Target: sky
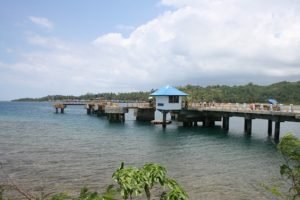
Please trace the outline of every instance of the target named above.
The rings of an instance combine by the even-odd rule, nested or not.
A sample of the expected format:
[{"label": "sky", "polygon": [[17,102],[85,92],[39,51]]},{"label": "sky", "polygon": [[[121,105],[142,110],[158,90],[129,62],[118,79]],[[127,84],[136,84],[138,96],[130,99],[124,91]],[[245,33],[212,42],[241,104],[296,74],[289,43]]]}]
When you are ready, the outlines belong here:
[{"label": "sky", "polygon": [[42,0],[0,0],[0,100],[8,100],[25,97],[39,97],[58,94],[67,95],[79,95],[89,93],[114,92],[149,91],[166,85],[179,86],[190,84],[203,86],[220,84],[237,85],[252,83],[264,85],[280,81],[300,81],[300,0],[148,0]]}]

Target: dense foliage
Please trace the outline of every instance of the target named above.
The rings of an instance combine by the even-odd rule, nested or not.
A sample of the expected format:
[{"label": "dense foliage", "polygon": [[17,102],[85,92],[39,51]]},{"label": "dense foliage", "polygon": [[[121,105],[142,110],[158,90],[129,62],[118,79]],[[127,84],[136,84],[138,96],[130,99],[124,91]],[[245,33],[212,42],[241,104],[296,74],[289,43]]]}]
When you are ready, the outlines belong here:
[{"label": "dense foliage", "polygon": [[141,195],[144,190],[147,200],[151,200],[151,191],[154,186],[158,184],[167,188],[167,191],[163,190],[160,195],[160,200],[189,200],[188,196],[184,190],[183,190],[175,180],[171,179],[166,176],[167,171],[164,167],[158,164],[152,163],[145,164],[142,168],[137,168],[129,166],[130,167],[124,167],[123,162],[121,166],[113,175],[113,179],[119,184],[121,190],[121,194],[124,199],[131,199],[135,196]]},{"label": "dense foliage", "polygon": [[279,150],[283,156],[285,163],[280,166],[280,174],[286,179],[289,184],[289,194],[292,200],[293,199],[300,199],[300,141],[298,138],[291,134],[286,134],[288,135],[284,136],[278,145]]},{"label": "dense foliage", "polygon": [[88,93],[84,95],[77,96],[67,95],[49,95],[44,97],[38,98],[24,98],[13,100],[14,101],[48,101],[67,100],[92,100],[99,99],[112,100],[131,101],[144,101],[148,100],[148,99],[150,92],[130,92],[128,93],[97,93],[99,94]]},{"label": "dense foliage", "polygon": [[275,196],[281,199],[291,199],[293,200],[300,199],[300,139],[290,133],[283,136],[280,142],[277,146],[278,151],[281,153],[284,162],[280,166],[280,174],[284,181],[273,180],[272,187],[265,184],[261,185],[265,188]]},{"label": "dense foliage", "polygon": [[[190,85],[178,87],[181,90],[189,94],[188,100],[195,102],[213,102],[250,103],[257,102],[262,103],[267,102],[268,98],[273,98],[281,103],[290,104],[300,104],[300,81],[296,82],[287,82],[286,81],[264,86],[256,85],[252,83],[246,85],[234,86],[219,85],[203,87],[194,85]],[[100,99],[111,100],[134,101],[144,101],[148,100],[149,94],[155,90],[152,90],[148,92],[140,92],[118,93],[101,93],[95,94],[89,93],[84,95],[78,96],[73,96],[53,95],[40,98],[27,98],[19,99],[16,101],[43,101],[66,100],[72,99],[79,100],[85,100]]]},{"label": "dense foliage", "polygon": [[297,82],[281,82],[266,86],[261,86],[250,83],[246,85],[240,86],[231,86],[233,87],[222,85],[211,86],[205,87],[188,85],[184,87],[178,88],[189,94],[188,98],[192,101],[210,102],[214,101],[215,102],[248,103],[252,103],[257,102],[262,103],[266,102],[270,98],[275,98],[278,102],[288,104],[300,104],[300,81]]}]

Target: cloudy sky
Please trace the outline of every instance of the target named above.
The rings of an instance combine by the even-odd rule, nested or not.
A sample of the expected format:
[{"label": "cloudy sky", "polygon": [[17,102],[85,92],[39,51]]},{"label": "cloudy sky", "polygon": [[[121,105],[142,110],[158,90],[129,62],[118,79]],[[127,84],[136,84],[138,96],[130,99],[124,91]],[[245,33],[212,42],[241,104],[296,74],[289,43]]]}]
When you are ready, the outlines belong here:
[{"label": "cloudy sky", "polygon": [[300,0],[157,0],[79,0],[75,1],[61,0],[8,0],[0,0],[0,101],[23,97],[38,97],[55,94],[76,95],[101,92],[148,91],[168,84],[175,86],[190,84],[208,85],[217,84],[239,85],[248,83],[267,84],[283,80],[292,81],[300,81]]}]

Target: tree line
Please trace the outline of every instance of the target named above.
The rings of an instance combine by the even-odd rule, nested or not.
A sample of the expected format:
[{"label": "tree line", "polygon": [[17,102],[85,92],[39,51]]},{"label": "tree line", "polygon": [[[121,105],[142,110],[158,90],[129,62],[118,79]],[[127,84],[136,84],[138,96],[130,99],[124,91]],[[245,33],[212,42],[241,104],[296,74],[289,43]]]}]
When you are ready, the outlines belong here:
[{"label": "tree line", "polygon": [[205,87],[189,85],[182,87],[178,87],[183,91],[189,94],[188,99],[194,102],[220,102],[227,103],[225,102],[238,103],[262,103],[267,102],[269,98],[276,99],[279,103],[290,104],[300,104],[300,81],[296,82],[291,82],[283,81],[285,82],[280,82],[269,85],[264,86],[258,85],[251,83],[244,85],[238,86],[234,86],[218,85]]},{"label": "tree line", "polygon": [[[197,102],[215,102],[248,103],[252,103],[257,102],[262,103],[267,102],[268,99],[272,98],[277,100],[278,102],[286,104],[300,104],[300,81],[294,82],[290,82],[285,81],[267,85],[258,85],[253,83],[249,83],[245,85],[232,86],[222,85],[215,85],[203,87],[198,85],[194,85],[178,86],[177,88],[189,94],[187,98],[188,101]],[[96,94],[90,93],[78,96],[60,95],[49,95],[44,97],[38,98],[24,98],[13,100],[16,101],[45,101],[68,100],[88,100],[101,99],[110,100],[133,101],[147,101],[151,93],[155,91],[153,88],[151,91],[130,92],[124,93],[100,93]]]}]

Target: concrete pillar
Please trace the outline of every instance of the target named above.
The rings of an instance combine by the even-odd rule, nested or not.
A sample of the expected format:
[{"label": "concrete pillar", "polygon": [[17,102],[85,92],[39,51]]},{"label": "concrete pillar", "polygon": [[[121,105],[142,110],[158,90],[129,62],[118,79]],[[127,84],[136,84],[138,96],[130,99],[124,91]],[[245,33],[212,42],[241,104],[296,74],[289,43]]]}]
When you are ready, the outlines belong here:
[{"label": "concrete pillar", "polygon": [[272,136],[272,120],[268,120],[268,136]]},{"label": "concrete pillar", "polygon": [[275,123],[275,131],[274,138],[275,142],[279,142],[280,132],[280,123],[281,122],[277,121]]},{"label": "concrete pillar", "polygon": [[139,121],[151,121],[155,119],[155,109],[151,108],[138,108],[135,110],[136,114],[136,120]]},{"label": "concrete pillar", "polygon": [[97,117],[100,117],[105,115],[104,111],[102,110],[98,110],[97,113]]},{"label": "concrete pillar", "polygon": [[56,113],[58,113],[58,108],[54,108],[56,109]]},{"label": "concrete pillar", "polygon": [[171,112],[170,114],[171,118],[171,120],[176,120],[176,114]]},{"label": "concrete pillar", "polygon": [[246,133],[250,135],[251,135],[252,129],[252,119],[247,118],[249,119],[245,118],[245,122],[244,127]]},{"label": "concrete pillar", "polygon": [[289,108],[289,112],[294,112],[293,104],[290,104]]},{"label": "concrete pillar", "polygon": [[215,125],[215,121],[212,119],[208,117],[205,117],[205,120],[203,122],[203,126],[206,127],[214,127]]},{"label": "concrete pillar", "polygon": [[107,119],[111,122],[125,122],[125,113],[107,113]]},{"label": "concrete pillar", "polygon": [[61,108],[61,112],[63,115],[64,111],[64,108]]},{"label": "concrete pillar", "polygon": [[194,121],[193,124],[193,126],[198,126],[197,123],[197,121]]},{"label": "concrete pillar", "polygon": [[163,120],[162,127],[165,128],[166,128],[166,118],[167,112],[163,111]]},{"label": "concrete pillar", "polygon": [[188,127],[188,122],[183,122],[183,127]]},{"label": "concrete pillar", "polygon": [[125,120],[125,114],[122,114],[121,119],[122,117],[122,121],[124,124]]},{"label": "concrete pillar", "polygon": [[90,115],[91,115],[91,108],[89,106],[87,109],[87,114]]},{"label": "concrete pillar", "polygon": [[183,126],[186,127],[192,127],[193,126],[193,122],[189,121],[185,121],[184,123],[183,121]]},{"label": "concrete pillar", "polygon": [[223,116],[222,121],[222,126],[223,130],[224,130],[228,131],[229,129],[229,117],[227,116]]},{"label": "concrete pillar", "polygon": [[208,117],[206,117],[204,121],[204,127],[209,127],[210,126],[210,122]]}]

